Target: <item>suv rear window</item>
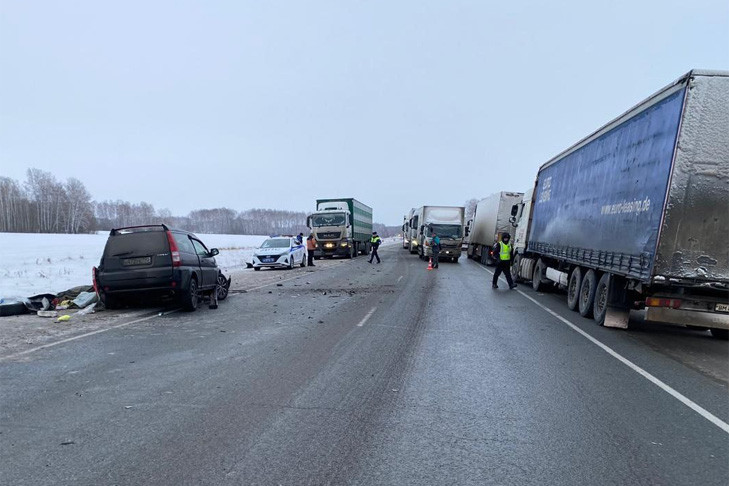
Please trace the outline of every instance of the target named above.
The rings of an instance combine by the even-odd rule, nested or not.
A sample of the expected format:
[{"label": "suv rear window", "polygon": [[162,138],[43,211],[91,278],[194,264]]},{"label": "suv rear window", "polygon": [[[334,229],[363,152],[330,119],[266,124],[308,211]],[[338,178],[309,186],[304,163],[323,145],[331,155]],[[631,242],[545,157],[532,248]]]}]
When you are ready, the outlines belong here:
[{"label": "suv rear window", "polygon": [[139,255],[146,255],[169,252],[169,245],[166,233],[161,231],[146,232],[123,234],[118,234],[110,236],[107,242],[104,253],[104,257],[111,257]]},{"label": "suv rear window", "polygon": [[185,234],[174,232],[173,235],[176,242],[180,251],[186,253],[194,254],[196,253],[192,243],[189,237]]}]

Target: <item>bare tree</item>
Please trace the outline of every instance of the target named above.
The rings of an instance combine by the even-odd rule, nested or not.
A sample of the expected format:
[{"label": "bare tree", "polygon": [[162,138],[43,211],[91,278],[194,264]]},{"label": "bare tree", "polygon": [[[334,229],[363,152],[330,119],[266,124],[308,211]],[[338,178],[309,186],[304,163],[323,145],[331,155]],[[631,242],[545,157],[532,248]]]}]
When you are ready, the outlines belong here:
[{"label": "bare tree", "polygon": [[75,234],[90,229],[92,216],[93,218],[93,207],[91,201],[91,195],[80,180],[73,178],[69,178],[66,183],[65,188],[66,203],[65,212],[66,223],[65,228],[65,232]]}]

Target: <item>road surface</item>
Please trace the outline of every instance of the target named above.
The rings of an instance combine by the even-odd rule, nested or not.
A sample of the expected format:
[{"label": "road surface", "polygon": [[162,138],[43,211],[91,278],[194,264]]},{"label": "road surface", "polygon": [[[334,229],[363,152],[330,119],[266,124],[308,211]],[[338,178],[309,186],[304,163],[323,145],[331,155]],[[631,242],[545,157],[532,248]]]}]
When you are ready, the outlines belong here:
[{"label": "road surface", "polygon": [[0,482],[14,485],[77,484],[540,484],[648,484],[725,485],[729,479],[729,346],[706,333],[663,326],[641,326],[635,331],[603,329],[567,310],[563,295],[490,288],[490,269],[464,259],[428,272],[424,263],[396,246],[382,248],[383,264],[370,264],[362,257],[311,272],[299,272],[299,277],[232,296],[217,309],[160,316],[1,360]]}]

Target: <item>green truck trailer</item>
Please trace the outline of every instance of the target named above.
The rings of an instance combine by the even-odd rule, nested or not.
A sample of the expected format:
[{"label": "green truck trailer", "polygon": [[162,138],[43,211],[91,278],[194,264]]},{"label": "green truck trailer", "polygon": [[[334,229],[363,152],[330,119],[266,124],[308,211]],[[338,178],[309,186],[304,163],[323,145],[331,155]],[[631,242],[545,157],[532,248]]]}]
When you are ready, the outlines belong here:
[{"label": "green truck trailer", "polygon": [[352,258],[359,254],[368,254],[370,250],[370,240],[372,233],[372,208],[352,198],[335,198],[333,199],[317,199],[315,212],[308,216],[307,225],[315,236],[318,243],[314,254],[315,258],[341,256],[348,258]]}]

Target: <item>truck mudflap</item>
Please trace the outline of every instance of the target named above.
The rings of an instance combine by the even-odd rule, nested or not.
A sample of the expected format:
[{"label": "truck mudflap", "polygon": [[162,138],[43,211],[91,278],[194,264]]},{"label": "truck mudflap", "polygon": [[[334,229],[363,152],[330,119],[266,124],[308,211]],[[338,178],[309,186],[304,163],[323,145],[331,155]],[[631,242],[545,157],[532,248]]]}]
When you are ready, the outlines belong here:
[{"label": "truck mudflap", "polygon": [[729,314],[725,313],[711,312],[704,312],[669,308],[665,307],[648,307],[646,310],[646,321],[670,323],[672,324],[685,325],[688,323],[692,326],[723,329],[729,329]]}]

